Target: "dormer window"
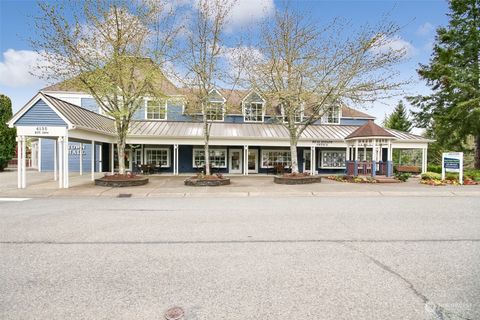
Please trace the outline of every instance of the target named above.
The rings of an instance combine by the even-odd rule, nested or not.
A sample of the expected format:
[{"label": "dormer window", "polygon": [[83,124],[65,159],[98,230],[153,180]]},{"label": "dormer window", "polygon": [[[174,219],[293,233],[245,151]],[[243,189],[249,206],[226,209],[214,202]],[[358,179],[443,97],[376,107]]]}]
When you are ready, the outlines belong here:
[{"label": "dormer window", "polygon": [[264,104],[262,103],[255,102],[251,102],[249,103],[245,103],[244,106],[244,121],[247,122],[263,122],[264,120],[264,107],[263,109]]},{"label": "dormer window", "polygon": [[167,118],[167,102],[166,100],[156,99],[149,99],[147,100],[146,101],[146,119],[151,120],[166,120]]},{"label": "dormer window", "polygon": [[222,102],[210,102],[206,107],[206,117],[208,121],[223,121],[224,119],[224,103]]},{"label": "dormer window", "polygon": [[340,124],[340,114],[341,108],[338,106],[333,106],[328,108],[322,118],[322,123],[327,124]]},{"label": "dormer window", "polygon": [[[294,110],[294,122],[297,123],[302,123],[304,119],[304,106],[303,104],[299,107],[301,108],[296,108],[296,110]],[[287,122],[286,116],[285,114],[285,110],[282,104],[281,107],[281,115],[283,122]]]}]

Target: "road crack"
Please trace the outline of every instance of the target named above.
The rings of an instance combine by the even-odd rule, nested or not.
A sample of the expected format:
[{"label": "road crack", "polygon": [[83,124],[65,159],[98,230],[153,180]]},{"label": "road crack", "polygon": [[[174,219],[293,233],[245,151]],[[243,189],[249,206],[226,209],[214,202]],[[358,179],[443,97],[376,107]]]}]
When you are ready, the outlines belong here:
[{"label": "road crack", "polygon": [[432,301],[426,296],[409,280],[398,272],[394,270],[389,266],[379,260],[347,242],[343,242],[343,246],[355,252],[359,253],[371,261],[380,268],[387,272],[391,274],[405,283],[412,293],[417,297],[424,303],[425,309],[428,312],[432,315],[434,320],[473,320],[473,319],[464,317],[452,312],[437,304]]}]

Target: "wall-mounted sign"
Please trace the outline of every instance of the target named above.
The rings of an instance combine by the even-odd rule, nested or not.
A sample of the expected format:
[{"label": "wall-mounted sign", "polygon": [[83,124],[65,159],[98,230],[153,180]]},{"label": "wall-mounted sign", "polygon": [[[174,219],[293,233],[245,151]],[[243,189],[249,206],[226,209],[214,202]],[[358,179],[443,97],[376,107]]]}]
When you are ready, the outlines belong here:
[{"label": "wall-mounted sign", "polygon": [[[70,155],[80,155],[80,145],[78,144],[70,144],[68,147],[69,156]],[[85,155],[86,155],[85,145],[82,145],[82,154]]]},{"label": "wall-mounted sign", "polygon": [[316,140],[314,140],[313,142],[312,140],[312,144],[318,147],[325,147],[332,146],[330,145],[334,142],[332,141]]},{"label": "wall-mounted sign", "polygon": [[442,180],[446,179],[445,178],[445,173],[448,172],[452,172],[459,173],[459,180],[460,184],[463,184],[463,153],[461,152],[451,152],[449,153],[443,153],[442,156]]},{"label": "wall-mounted sign", "polygon": [[67,131],[65,127],[49,126],[17,126],[17,135],[20,136],[50,136],[52,137],[65,136]]}]

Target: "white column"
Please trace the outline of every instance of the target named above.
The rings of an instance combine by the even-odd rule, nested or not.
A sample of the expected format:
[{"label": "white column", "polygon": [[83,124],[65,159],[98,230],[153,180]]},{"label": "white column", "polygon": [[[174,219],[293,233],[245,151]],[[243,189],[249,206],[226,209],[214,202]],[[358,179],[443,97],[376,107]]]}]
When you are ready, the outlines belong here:
[{"label": "white column", "polygon": [[367,148],[365,143],[364,145],[363,160],[364,161],[366,161],[367,157]]},{"label": "white column", "polygon": [[346,150],[346,161],[349,161],[350,159],[350,149],[349,145],[347,145]]},{"label": "white column", "polygon": [[427,167],[426,154],[426,148],[422,148],[422,165],[421,172],[424,173],[427,171]]},{"label": "white column", "polygon": [[372,161],[377,161],[377,152],[376,143],[376,139],[373,139],[372,148]]},{"label": "white column", "polygon": [[22,188],[26,188],[26,137],[24,136],[21,137],[22,141],[22,169],[21,186]]},{"label": "white column", "polygon": [[315,175],[316,169],[316,148],[315,146],[311,146],[311,175]]},{"label": "white column", "polygon": [[99,147],[99,154],[98,159],[99,157],[99,163],[98,172],[103,172],[103,144],[100,144]]},{"label": "white column", "polygon": [[21,176],[22,172],[21,165],[22,162],[21,161],[22,143],[21,136],[18,136],[16,137],[17,147],[17,188],[21,188]]},{"label": "white column", "polygon": [[57,181],[58,172],[57,169],[57,160],[58,156],[57,151],[57,140],[54,140],[53,148],[54,154],[54,181]]},{"label": "white column", "polygon": [[58,137],[57,143],[58,163],[58,178],[59,188],[63,188],[64,187],[63,178],[63,162],[64,164],[63,158],[64,154],[63,141],[63,137]]},{"label": "white column", "polygon": [[178,176],[179,174],[179,146],[177,143],[176,154],[177,161],[176,164],[176,172]]},{"label": "white column", "polygon": [[42,140],[40,137],[38,140],[38,148],[37,146],[38,154],[37,158],[38,166],[38,172],[41,172],[42,170],[41,164],[42,158]]},{"label": "white column", "polygon": [[388,140],[387,158],[387,161],[392,161],[392,145],[391,140]]},{"label": "white column", "polygon": [[359,160],[358,145],[358,140],[356,140],[355,143],[355,160],[357,161]]},{"label": "white column", "polygon": [[244,175],[248,175],[248,149],[249,149],[248,145],[244,145],[243,162],[243,173]]},{"label": "white column", "polygon": [[69,164],[68,162],[69,158],[68,151],[69,145],[69,141],[68,136],[65,136],[64,141],[64,164],[63,166],[64,172],[63,176],[64,180],[64,188],[69,188]]},{"label": "white column", "polygon": [[95,142],[93,139],[91,142],[91,180],[94,181],[95,177]]},{"label": "white column", "polygon": [[79,174],[82,175],[83,175],[83,143],[80,143],[79,148],[80,146],[79,157]]},{"label": "white column", "polygon": [[178,145],[176,144],[174,144],[173,149],[173,173],[174,175],[178,175]]},{"label": "white column", "polygon": [[114,144],[112,143],[110,144],[111,148],[111,172],[113,175],[114,171]]}]

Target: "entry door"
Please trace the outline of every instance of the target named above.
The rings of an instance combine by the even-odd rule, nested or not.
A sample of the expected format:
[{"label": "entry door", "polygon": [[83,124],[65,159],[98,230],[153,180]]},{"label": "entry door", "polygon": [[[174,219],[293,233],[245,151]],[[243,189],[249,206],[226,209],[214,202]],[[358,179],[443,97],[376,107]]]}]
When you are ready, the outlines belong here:
[{"label": "entry door", "polygon": [[250,150],[248,150],[248,172],[251,173],[258,173],[258,150],[254,149]]},{"label": "entry door", "polygon": [[242,173],[242,150],[240,149],[230,149],[229,160],[229,173]]},{"label": "entry door", "polygon": [[131,171],[132,171],[132,150],[125,150],[125,169]]},{"label": "entry door", "polygon": [[311,150],[304,150],[304,157],[303,168],[303,172],[310,171],[311,171]]}]

